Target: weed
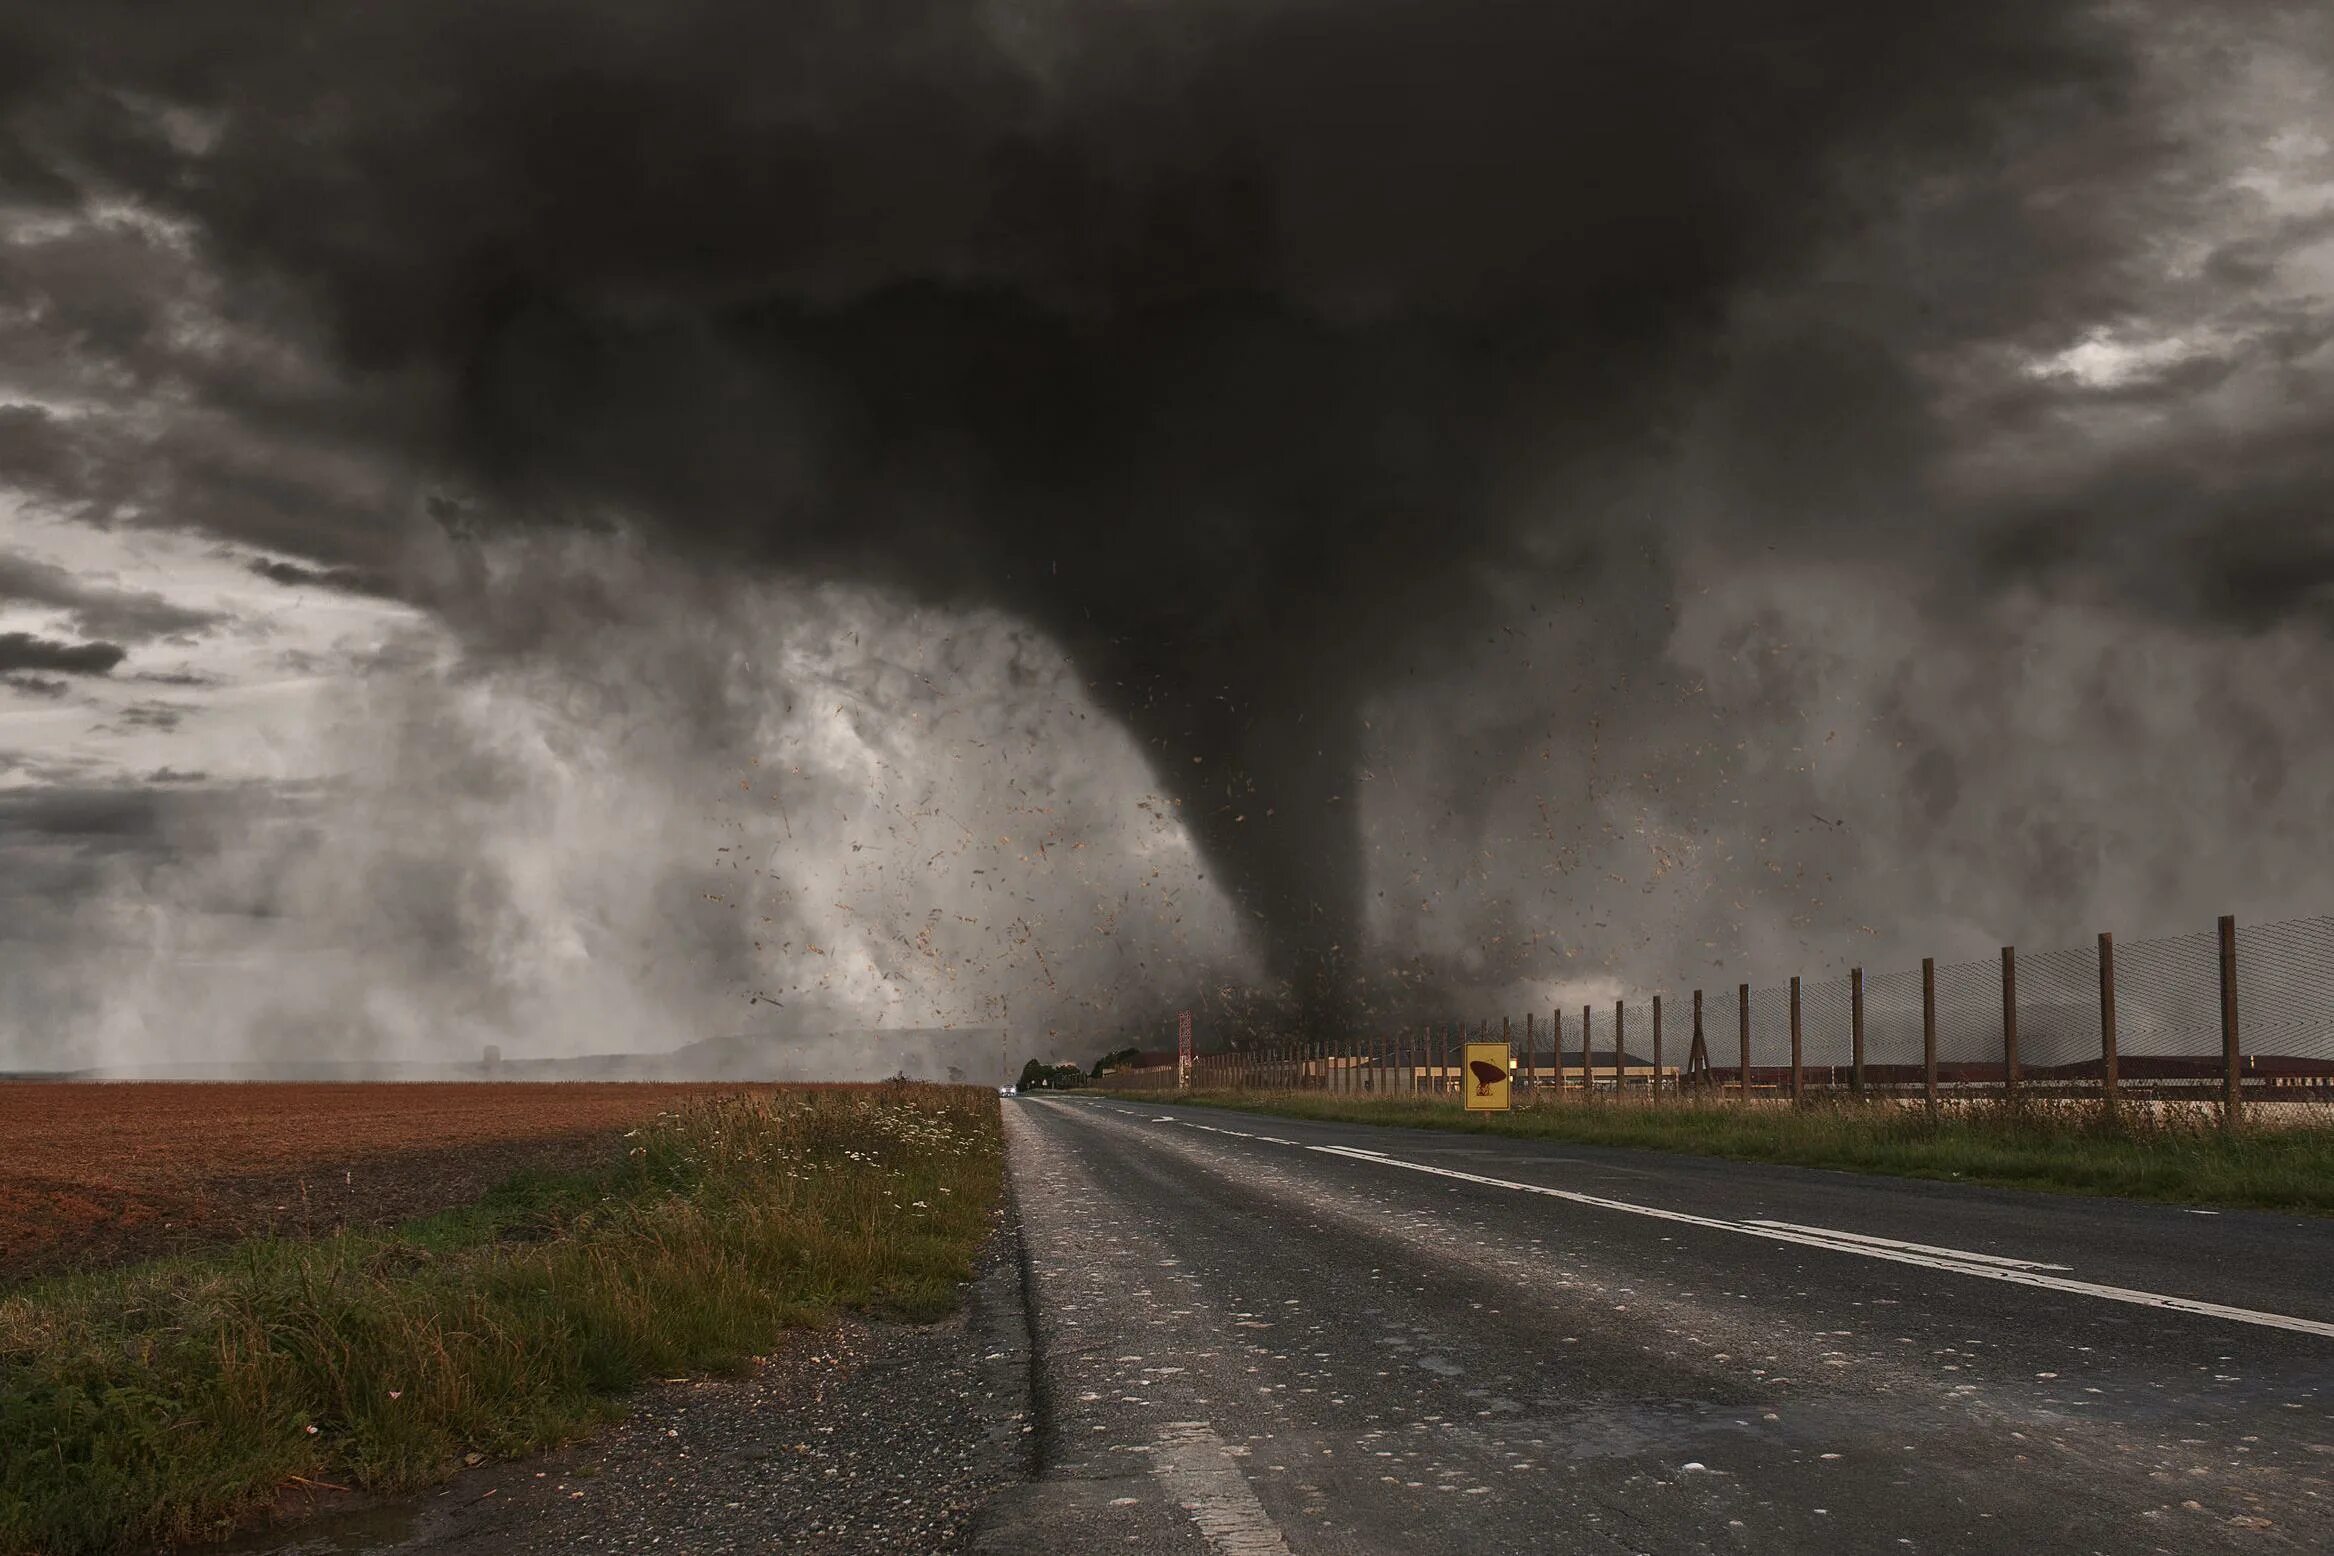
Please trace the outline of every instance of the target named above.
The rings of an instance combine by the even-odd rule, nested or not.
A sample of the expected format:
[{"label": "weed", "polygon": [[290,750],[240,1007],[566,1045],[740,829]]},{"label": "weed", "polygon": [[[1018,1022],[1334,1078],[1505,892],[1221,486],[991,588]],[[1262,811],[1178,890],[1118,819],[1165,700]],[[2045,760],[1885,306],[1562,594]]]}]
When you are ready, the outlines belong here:
[{"label": "weed", "polygon": [[396,1493],[432,1483],[478,1457],[506,1457],[561,1443],[610,1416],[620,1393],[647,1377],[732,1367],[766,1350],[782,1332],[850,1308],[924,1319],[951,1309],[1001,1193],[1001,1140],[995,1097],[984,1089],[901,1086],[868,1091],[768,1092],[684,1103],[632,1133],[624,1159],[595,1173],[515,1179],[477,1203],[387,1232],[348,1232],[311,1242],[256,1240],[236,1248],[23,1285],[0,1301],[0,1552],[75,1556],[224,1533],[262,1513],[284,1488],[307,1481]]},{"label": "weed", "polygon": [[1295,1117],[1476,1132],[2046,1190],[2184,1203],[2334,1213],[2334,1124],[2310,1122],[2227,1131],[2211,1115],[2192,1109],[1983,1101],[1948,1103],[1936,1113],[1886,1102],[1821,1101],[1802,1106],[1687,1101],[1546,1103],[1506,1113],[1466,1112],[1458,1102],[1432,1098],[1327,1096],[1316,1093],[1208,1092],[1175,1100]]}]

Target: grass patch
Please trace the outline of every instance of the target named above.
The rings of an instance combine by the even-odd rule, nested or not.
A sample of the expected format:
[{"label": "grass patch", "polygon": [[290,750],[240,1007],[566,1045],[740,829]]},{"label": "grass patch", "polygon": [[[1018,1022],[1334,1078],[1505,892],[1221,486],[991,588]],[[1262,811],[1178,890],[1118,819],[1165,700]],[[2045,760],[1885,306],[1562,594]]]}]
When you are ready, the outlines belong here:
[{"label": "grass patch", "polygon": [[783,1331],[856,1309],[923,1320],[951,1311],[1002,1193],[1001,1129],[988,1089],[898,1086],[862,1091],[777,1092],[687,1103],[633,1132],[628,1156],[597,1173],[520,1176],[477,1203],[384,1232],[348,1232],[312,1242],[257,1240],[224,1250],[25,1285],[0,1297],[0,1552],[78,1556],[229,1533],[305,1483],[393,1494],[435,1483],[474,1457],[510,1457],[562,1443],[616,1413],[618,1395],[648,1377],[731,1368],[768,1349]]},{"label": "grass patch", "polygon": [[[2112,1114],[2101,1102],[2010,1107],[1998,1102],[1950,1104],[1937,1115],[1893,1104],[1818,1103],[1799,1108],[1686,1102],[1549,1104],[1504,1114],[1466,1112],[1458,1102],[1432,1099],[1217,1092],[1170,1099],[1239,1110],[1322,1120],[1417,1127],[1593,1144],[2173,1203],[2334,1213],[2334,1125],[2312,1122],[2227,1132],[2200,1112],[2167,1115],[2129,1106]],[[1157,1093],[1128,1093],[1129,1100],[1161,1101]]]}]

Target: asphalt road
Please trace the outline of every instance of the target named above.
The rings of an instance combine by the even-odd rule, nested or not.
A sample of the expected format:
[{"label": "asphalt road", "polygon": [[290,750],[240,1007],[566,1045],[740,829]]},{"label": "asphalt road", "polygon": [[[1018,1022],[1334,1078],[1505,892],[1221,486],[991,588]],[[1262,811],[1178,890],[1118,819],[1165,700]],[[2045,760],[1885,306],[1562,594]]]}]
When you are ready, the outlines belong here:
[{"label": "asphalt road", "polygon": [[1533,1142],[1327,1124],[1096,1098],[1007,1102],[1012,1181],[1025,1241],[1036,1356],[1040,1476],[993,1498],[975,1536],[982,1551],[1262,1552],[2164,1552],[2334,1550],[2334,1223],[2273,1215],[2193,1211]]}]

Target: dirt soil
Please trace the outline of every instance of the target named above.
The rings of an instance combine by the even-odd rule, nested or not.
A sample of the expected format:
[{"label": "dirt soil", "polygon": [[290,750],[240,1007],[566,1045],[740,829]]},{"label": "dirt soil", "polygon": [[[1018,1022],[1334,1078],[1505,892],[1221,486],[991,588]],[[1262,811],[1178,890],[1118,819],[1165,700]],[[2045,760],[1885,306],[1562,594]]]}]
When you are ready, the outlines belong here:
[{"label": "dirt soil", "polygon": [[745,1091],[735,1084],[597,1083],[355,1084],[12,1082],[0,1090],[0,1286],[40,1275],[129,1261],[256,1234],[315,1235],[341,1227],[385,1224],[468,1202],[521,1169],[572,1170],[621,1151],[624,1130],[687,1097]]}]

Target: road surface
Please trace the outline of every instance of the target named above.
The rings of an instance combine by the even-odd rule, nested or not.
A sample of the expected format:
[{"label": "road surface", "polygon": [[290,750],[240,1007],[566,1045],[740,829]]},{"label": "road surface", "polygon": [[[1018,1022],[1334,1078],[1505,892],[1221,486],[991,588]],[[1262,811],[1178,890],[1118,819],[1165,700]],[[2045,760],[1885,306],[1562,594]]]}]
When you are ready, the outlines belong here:
[{"label": "road surface", "polygon": [[1284,1552],[2170,1552],[2334,1550],[2334,1223],[2286,1216],[2195,1211],[1536,1142],[1330,1124],[1099,1098],[1027,1098],[1006,1103],[1012,1181],[1028,1258],[1042,1474],[991,1502],[977,1544],[993,1556],[1073,1550],[1276,1556]]}]

